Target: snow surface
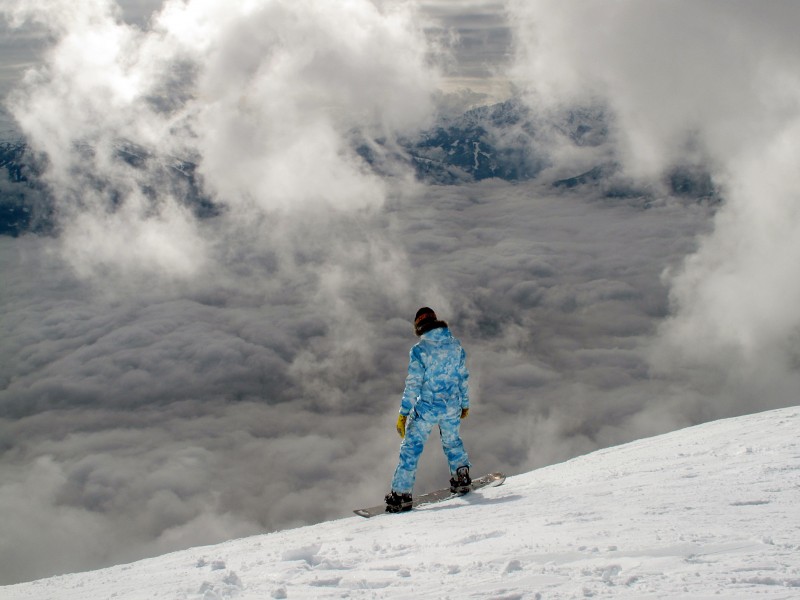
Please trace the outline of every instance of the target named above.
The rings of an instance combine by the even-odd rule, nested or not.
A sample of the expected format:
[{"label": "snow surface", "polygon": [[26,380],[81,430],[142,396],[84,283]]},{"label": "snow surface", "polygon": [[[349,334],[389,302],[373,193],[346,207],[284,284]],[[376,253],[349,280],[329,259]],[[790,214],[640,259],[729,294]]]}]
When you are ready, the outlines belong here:
[{"label": "snow surface", "polygon": [[[596,452],[567,462],[509,478],[504,485],[401,515],[386,515],[367,520],[355,517],[183,551],[126,565],[0,588],[2,600],[32,599],[89,600],[156,598],[217,600],[223,598],[490,598],[499,599],[610,598],[800,598],[800,406],[706,424]],[[379,499],[365,498],[365,505]]]}]

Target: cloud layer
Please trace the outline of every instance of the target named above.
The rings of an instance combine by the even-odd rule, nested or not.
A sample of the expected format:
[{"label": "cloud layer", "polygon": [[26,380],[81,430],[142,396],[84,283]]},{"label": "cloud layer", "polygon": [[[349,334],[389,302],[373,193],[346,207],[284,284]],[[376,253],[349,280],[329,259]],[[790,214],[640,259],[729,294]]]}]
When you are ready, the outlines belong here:
[{"label": "cloud layer", "polygon": [[[233,7],[216,2],[167,2],[146,31],[122,21],[117,6],[108,0],[99,0],[74,7],[69,3],[16,3],[6,10],[13,23],[35,22],[47,28],[56,40],[43,67],[28,73],[22,86],[11,96],[11,108],[34,149],[47,155],[49,183],[58,197],[67,256],[85,276],[115,270],[147,272],[152,266],[172,277],[194,276],[209,259],[209,248],[180,198],[164,192],[154,172],[114,159],[123,144],[132,144],[167,164],[179,159],[196,161],[205,191],[242,221],[281,211],[350,210],[380,206],[385,196],[384,182],[369,173],[354,149],[353,139],[391,138],[399,133],[410,133],[428,122],[438,74],[430,65],[425,40],[405,5],[381,9],[368,0],[355,0],[330,6],[316,2],[242,3]],[[121,240],[126,252],[113,251]]]},{"label": "cloud layer", "polygon": [[[251,241],[250,253],[232,252],[216,277],[170,286],[129,287],[126,296],[85,285],[53,252],[59,242],[35,237],[0,240],[7,286],[0,297],[4,311],[0,403],[5,446],[0,504],[18,519],[4,520],[2,553],[6,581],[101,565],[249,533],[347,515],[353,506],[382,497],[391,478],[399,440],[392,429],[413,337],[410,320],[419,305],[432,304],[465,343],[472,371],[473,412],[463,431],[476,470],[519,472],[612,443],[689,423],[678,411],[662,415],[658,402],[665,383],[650,380],[640,349],[666,308],[666,289],[658,283],[661,269],[678,261],[692,245],[694,229],[705,221],[706,209],[669,201],[646,212],[631,206],[615,207],[570,194],[554,197],[546,185],[488,182],[469,186],[430,188],[388,197],[386,209],[367,218],[348,214],[284,225],[284,236],[299,240],[295,269],[281,269]],[[434,438],[422,459],[419,489],[439,487],[447,466]],[[223,222],[213,222],[208,233],[219,236]]]},{"label": "cloud layer", "polygon": [[747,2],[726,2],[724,12],[713,2],[622,2],[611,5],[588,2],[511,2],[518,52],[516,75],[527,84],[531,100],[537,107],[590,98],[608,104],[616,119],[617,154],[631,175],[654,176],[677,164],[698,164],[710,170],[726,201],[715,221],[714,230],[682,265],[664,274],[671,288],[672,316],[664,323],[651,357],[659,372],[687,374],[696,388],[717,390],[721,401],[743,410],[767,396],[775,403],[796,402],[800,283],[795,266],[800,257],[797,170],[800,118],[800,44],[790,25],[800,17],[800,7],[787,1],[757,7]]}]

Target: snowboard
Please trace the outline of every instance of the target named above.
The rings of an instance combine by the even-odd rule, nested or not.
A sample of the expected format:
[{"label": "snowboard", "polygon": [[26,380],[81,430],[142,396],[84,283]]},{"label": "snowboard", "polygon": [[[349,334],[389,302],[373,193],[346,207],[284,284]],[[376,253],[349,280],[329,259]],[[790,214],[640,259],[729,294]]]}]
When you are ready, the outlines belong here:
[{"label": "snowboard", "polygon": [[[420,506],[439,502],[464,495],[465,494],[451,493],[449,487],[413,497],[412,508]],[[472,480],[471,486],[471,492],[484,487],[491,486],[493,487],[501,485],[505,480],[505,474],[498,472],[494,472]],[[376,506],[354,510],[354,513],[365,518],[369,518],[383,514],[386,514],[385,503]]]}]

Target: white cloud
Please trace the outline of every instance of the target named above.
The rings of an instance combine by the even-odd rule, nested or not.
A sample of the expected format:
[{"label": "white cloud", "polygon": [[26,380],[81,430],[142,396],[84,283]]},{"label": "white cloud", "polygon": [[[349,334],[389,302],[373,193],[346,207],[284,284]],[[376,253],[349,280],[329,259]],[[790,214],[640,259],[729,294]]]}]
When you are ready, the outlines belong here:
[{"label": "white cloud", "polygon": [[[380,498],[390,483],[398,442],[393,426],[413,335],[410,321],[418,306],[432,305],[464,342],[472,374],[473,412],[463,431],[476,471],[529,469],[592,449],[690,422],[689,410],[664,410],[664,382],[649,380],[640,349],[667,302],[658,273],[679,259],[705,214],[704,208],[667,204],[645,211],[629,206],[610,207],[575,195],[552,196],[547,185],[494,183],[420,189],[391,197],[382,212],[308,215],[302,221],[278,216],[279,242],[264,238],[251,228],[219,230],[215,273],[172,285],[127,285],[122,293],[96,293],[49,253],[56,241],[31,236],[0,241],[4,285],[0,297],[0,353],[11,358],[0,365],[0,418],[6,432],[0,489],[8,513],[29,521],[23,481],[38,457],[49,456],[53,493],[37,497],[48,520],[38,536],[7,523],[2,539],[25,535],[26,571],[0,570],[2,580],[98,566],[236,535],[342,516],[366,498]],[[418,489],[438,487],[448,472],[434,442],[418,474]],[[50,529],[72,530],[68,565],[42,549],[53,545]]]},{"label": "white cloud", "polygon": [[[122,255],[108,251],[119,238],[127,241],[140,268],[153,267],[179,276],[195,272],[187,266],[207,251],[177,198],[158,187],[154,171],[177,157],[196,161],[202,184],[218,204],[229,207],[239,222],[276,211],[359,210],[380,207],[386,195],[385,184],[369,170],[355,150],[358,140],[412,133],[429,122],[438,77],[424,35],[414,22],[411,6],[404,3],[381,9],[368,0],[335,3],[274,1],[265,3],[167,2],[146,31],[122,21],[116,5],[109,0],[76,4],[54,1],[12,3],[4,9],[16,23],[31,21],[48,26],[56,39],[42,66],[28,73],[22,86],[12,96],[11,107],[32,147],[48,156],[47,179],[59,201],[59,211],[68,244],[66,255],[81,273],[102,271]],[[135,168],[115,158],[121,142],[136,145],[155,157],[153,168]],[[172,241],[162,236],[162,229],[171,230]],[[83,240],[84,252],[73,252]]]},{"label": "white cloud", "polygon": [[[757,6],[748,2],[608,2],[511,2],[518,53],[515,75],[527,85],[533,102],[545,105],[595,98],[607,103],[614,115],[621,157],[630,174],[654,177],[679,162],[706,166],[725,197],[712,233],[701,240],[699,249],[680,268],[669,271],[673,316],[663,325],[653,364],[662,371],[683,368],[700,374],[712,368],[722,380],[731,379],[731,403],[742,407],[760,396],[774,396],[773,403],[793,400],[786,392],[796,380],[797,331],[800,324],[800,287],[795,266],[800,255],[797,181],[798,127],[800,119],[800,42],[789,24],[800,19],[800,6],[790,2],[775,2]],[[744,391],[738,384],[742,378],[751,381]]]}]

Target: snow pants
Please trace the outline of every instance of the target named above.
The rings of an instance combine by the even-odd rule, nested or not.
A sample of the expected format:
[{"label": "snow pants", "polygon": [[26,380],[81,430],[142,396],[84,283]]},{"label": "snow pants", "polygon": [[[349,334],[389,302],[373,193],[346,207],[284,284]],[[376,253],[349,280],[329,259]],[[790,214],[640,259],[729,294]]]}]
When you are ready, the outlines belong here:
[{"label": "snow pants", "polygon": [[449,464],[451,476],[455,476],[456,470],[462,466],[471,466],[460,436],[460,420],[461,410],[460,406],[449,407],[445,405],[443,410],[437,410],[432,407],[427,410],[414,410],[411,414],[407,423],[405,436],[401,445],[399,461],[392,482],[391,490],[400,493],[411,493],[414,485],[418,463],[425,444],[432,430],[436,425],[440,426],[442,447]]}]

